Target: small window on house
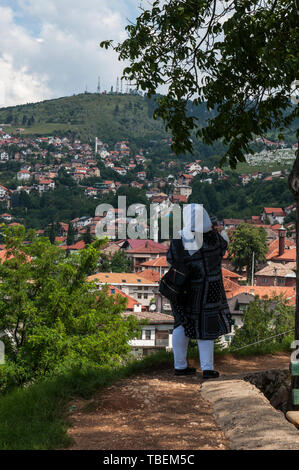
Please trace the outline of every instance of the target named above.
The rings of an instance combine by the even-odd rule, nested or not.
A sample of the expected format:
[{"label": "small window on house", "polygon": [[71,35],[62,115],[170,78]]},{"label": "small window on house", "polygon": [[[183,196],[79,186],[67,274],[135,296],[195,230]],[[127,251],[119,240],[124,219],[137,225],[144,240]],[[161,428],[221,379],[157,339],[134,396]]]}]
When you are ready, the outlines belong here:
[{"label": "small window on house", "polygon": [[245,311],[246,310],[248,305],[246,304],[239,304],[239,311]]},{"label": "small window on house", "polygon": [[151,338],[151,330],[145,330],[145,338],[146,340],[150,340]]},{"label": "small window on house", "polygon": [[138,299],[141,299],[142,298],[142,294],[138,294]]},{"label": "small window on house", "polygon": [[147,299],[148,298],[148,294],[144,294],[144,299]]},{"label": "small window on house", "polygon": [[124,283],[126,283],[126,280],[124,279],[121,281]]},{"label": "small window on house", "polygon": [[111,294],[114,295],[115,293],[115,289],[113,288],[111,288]]}]

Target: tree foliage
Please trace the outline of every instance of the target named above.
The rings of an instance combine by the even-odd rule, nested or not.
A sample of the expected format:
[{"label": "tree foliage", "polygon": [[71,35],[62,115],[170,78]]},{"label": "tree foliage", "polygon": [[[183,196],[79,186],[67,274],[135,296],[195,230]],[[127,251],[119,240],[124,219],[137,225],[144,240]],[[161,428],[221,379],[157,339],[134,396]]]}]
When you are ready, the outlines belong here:
[{"label": "tree foliage", "polygon": [[254,272],[256,267],[257,262],[265,262],[266,260],[265,256],[267,252],[267,233],[263,227],[259,227],[249,224],[240,224],[234,232],[229,247],[229,256],[237,270],[241,271],[244,266],[246,266],[248,282],[250,281],[252,276],[252,268],[253,252],[254,254]]},{"label": "tree foliage", "polygon": [[[235,167],[238,161],[244,161],[244,154],[251,152],[250,143],[256,135],[261,135],[271,128],[287,128],[298,114],[298,106],[293,106],[290,100],[298,69],[298,45],[297,6],[295,0],[165,0],[155,0],[149,9],[144,8],[134,24],[129,24],[126,28],[129,37],[121,43],[114,45],[112,41],[102,41],[101,46],[106,48],[113,47],[120,59],[130,62],[122,73],[127,80],[135,80],[137,87],[145,91],[149,97],[153,96],[161,86],[167,87],[166,95],[160,98],[153,116],[162,118],[174,137],[173,149],[177,152],[191,151],[193,147],[192,134],[209,145],[220,138],[227,147],[222,162],[228,158],[231,166]],[[205,102],[208,109],[214,112],[203,127],[198,127],[196,115],[188,110],[188,101],[192,98],[195,106]]]},{"label": "tree foliage", "polygon": [[94,284],[87,281],[87,273],[95,272],[99,254],[99,241],[78,253],[65,257],[65,253],[46,238],[36,237],[33,231],[26,232],[23,226],[4,229],[8,257],[0,266],[0,331],[5,333],[4,338],[6,349],[6,363],[0,367],[0,390],[12,385],[19,385],[58,371],[65,367],[71,367],[87,365],[97,366],[118,364],[130,351],[129,340],[138,335],[139,328],[137,320],[132,317],[124,321],[120,314],[126,308],[126,300],[120,297],[109,296],[106,289],[99,291]]},{"label": "tree foliage", "polygon": [[[267,342],[262,342],[256,346],[256,351],[262,352],[268,344],[281,344],[285,336],[280,333],[284,333],[294,328],[294,308],[282,297],[275,296],[271,298],[262,298],[256,297],[254,301],[250,302],[248,307],[243,316],[243,327],[237,328],[231,344],[232,349],[240,348],[265,339],[269,339],[270,336],[281,335]],[[287,335],[292,337],[292,331]]]},{"label": "tree foliage", "polygon": [[104,272],[127,273],[132,272],[132,263],[124,251],[120,250],[116,252],[110,257],[104,254],[101,255],[100,266],[101,271]]}]

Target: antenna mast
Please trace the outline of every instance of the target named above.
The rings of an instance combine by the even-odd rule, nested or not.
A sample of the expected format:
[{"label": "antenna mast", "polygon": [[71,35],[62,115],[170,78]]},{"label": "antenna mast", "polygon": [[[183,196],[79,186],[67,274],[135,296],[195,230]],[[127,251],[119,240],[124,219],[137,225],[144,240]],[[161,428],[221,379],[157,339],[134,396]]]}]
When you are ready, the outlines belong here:
[{"label": "antenna mast", "polygon": [[101,92],[101,86],[100,77],[99,75],[98,80],[97,93],[100,94]]}]

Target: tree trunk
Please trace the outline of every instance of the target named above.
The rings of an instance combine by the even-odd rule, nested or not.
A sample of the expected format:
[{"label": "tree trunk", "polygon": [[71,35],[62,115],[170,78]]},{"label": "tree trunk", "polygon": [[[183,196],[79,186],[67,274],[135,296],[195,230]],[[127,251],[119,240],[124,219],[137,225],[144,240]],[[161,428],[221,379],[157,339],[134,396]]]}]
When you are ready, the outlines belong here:
[{"label": "tree trunk", "polygon": [[[296,204],[296,259],[297,263],[296,268],[296,301],[295,324],[295,340],[299,340],[299,272],[298,268],[299,260],[299,146],[296,152],[296,159],[293,166],[292,170],[289,176],[289,186],[295,198]],[[299,376],[292,376],[292,389],[299,389]],[[293,406],[293,409],[299,411],[299,406]]]}]

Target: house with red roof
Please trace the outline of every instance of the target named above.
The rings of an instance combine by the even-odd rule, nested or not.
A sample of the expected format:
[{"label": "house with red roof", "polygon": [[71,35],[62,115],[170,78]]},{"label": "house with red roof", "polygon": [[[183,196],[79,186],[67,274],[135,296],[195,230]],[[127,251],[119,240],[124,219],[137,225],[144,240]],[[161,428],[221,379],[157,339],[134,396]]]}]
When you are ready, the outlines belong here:
[{"label": "house with red roof", "polygon": [[223,220],[224,224],[224,229],[234,229],[238,227],[241,224],[245,222],[244,219],[225,219]]},{"label": "house with red roof", "polygon": [[[141,332],[139,337],[129,341],[130,346],[131,345],[133,354],[137,357],[142,357],[160,350],[172,350],[172,334],[174,322],[174,316],[154,311],[152,312],[148,312],[132,313],[140,321],[144,320],[145,324],[141,326]],[[131,313],[123,313],[122,317],[126,318]]]},{"label": "house with red roof", "polygon": [[285,214],[284,210],[282,208],[264,207],[264,208],[261,214],[261,218],[264,223],[265,223],[268,218],[269,220],[271,225],[276,224],[276,223],[283,224],[284,220]]},{"label": "house with red roof", "polygon": [[72,253],[76,252],[85,248],[85,242],[82,240],[81,240],[72,245],[59,245],[59,248],[64,249],[62,250],[68,251],[71,253]]},{"label": "house with red roof", "polygon": [[165,245],[157,243],[152,240],[143,240],[143,244],[141,244],[137,247],[126,250],[127,255],[132,259],[133,267],[134,271],[138,270],[140,265],[145,262],[156,258],[161,256],[165,256],[168,250],[168,249]]},{"label": "house with red roof", "polygon": [[145,307],[133,297],[127,294],[120,289],[119,289],[115,286],[108,285],[108,295],[111,296],[121,296],[121,297],[126,299],[127,301],[126,311],[132,313],[132,312],[136,313],[139,312],[139,313],[146,309],[145,308]]},{"label": "house with red roof", "polygon": [[40,193],[47,191],[51,189],[55,189],[55,183],[53,180],[49,179],[40,179],[38,186],[38,189]]},{"label": "house with red roof", "polygon": [[[281,237],[276,239],[269,243],[266,258],[267,261],[277,261],[281,260],[281,262],[289,258],[295,258],[289,260],[291,261],[296,261],[296,257],[294,257],[294,251],[296,247],[295,241],[292,239],[284,237]],[[285,252],[287,254],[284,256]]]},{"label": "house with red roof", "polygon": [[11,214],[5,213],[4,213],[0,215],[1,218],[7,222],[11,222],[12,218],[13,218]]},{"label": "house with red roof", "polygon": [[294,287],[296,284],[296,262],[280,263],[282,262],[271,262],[270,264],[255,273],[256,286],[279,286]]},{"label": "house with red roof", "polygon": [[27,181],[31,178],[31,174],[30,171],[26,170],[19,170],[21,171],[17,172],[17,179],[20,181]]},{"label": "house with red roof", "polygon": [[172,197],[172,200],[173,204],[187,204],[188,202],[188,198],[187,196],[178,194],[174,194]]},{"label": "house with red roof", "polygon": [[157,293],[158,283],[147,279],[142,276],[142,273],[115,273],[101,272],[88,277],[88,282],[93,282],[97,285],[98,289],[102,289],[106,284],[119,289],[125,293],[125,294],[130,296],[137,300],[143,306],[149,309],[152,299],[155,299],[156,293]]}]

